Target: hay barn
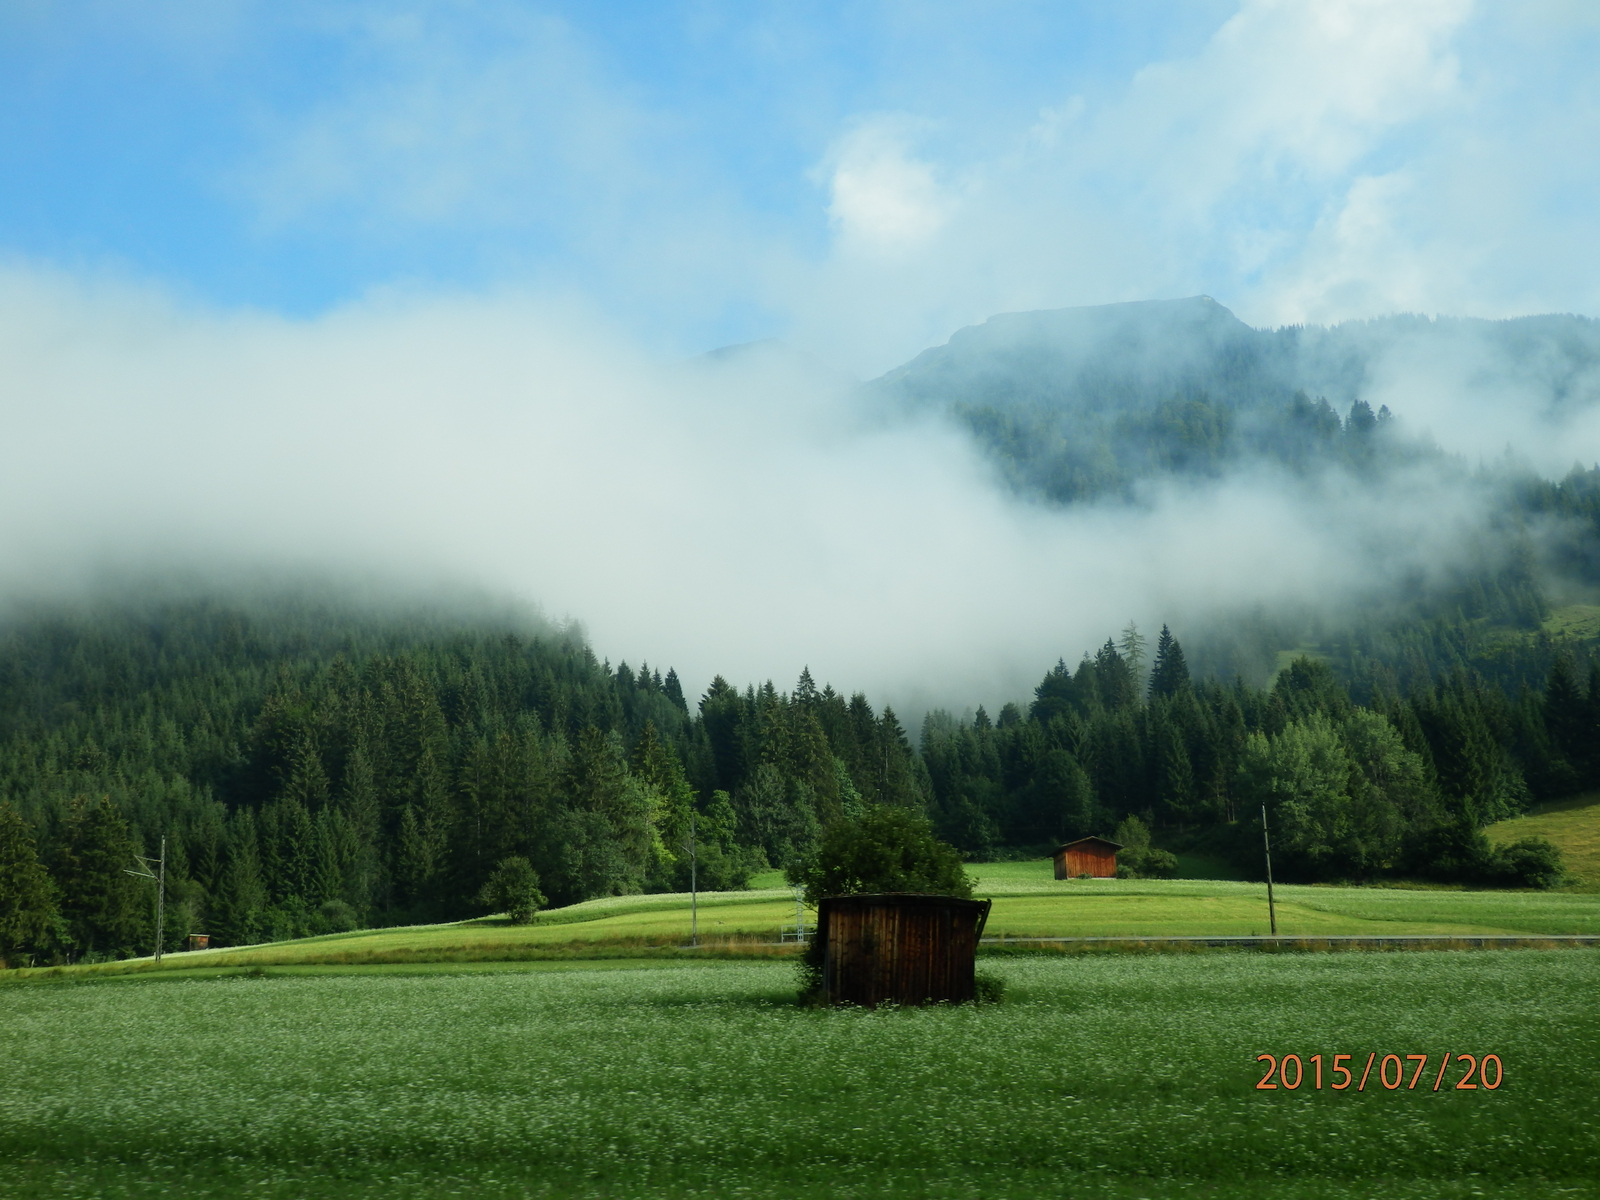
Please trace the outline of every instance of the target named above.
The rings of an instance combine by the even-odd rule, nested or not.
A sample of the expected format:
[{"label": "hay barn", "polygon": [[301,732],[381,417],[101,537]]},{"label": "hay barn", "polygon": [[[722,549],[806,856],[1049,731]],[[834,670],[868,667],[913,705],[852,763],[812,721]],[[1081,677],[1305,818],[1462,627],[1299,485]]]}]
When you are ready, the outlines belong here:
[{"label": "hay barn", "polygon": [[884,1003],[912,1005],[941,1002],[964,1002],[974,999],[975,951],[992,903],[938,895],[892,893],[828,897],[819,901],[817,935],[824,947],[823,988],[828,1003],[873,1006]]},{"label": "hay barn", "polygon": [[1059,880],[1073,878],[1085,874],[1098,878],[1113,878],[1116,873],[1116,854],[1123,846],[1107,839],[1091,836],[1062,845],[1054,853],[1055,878]]}]

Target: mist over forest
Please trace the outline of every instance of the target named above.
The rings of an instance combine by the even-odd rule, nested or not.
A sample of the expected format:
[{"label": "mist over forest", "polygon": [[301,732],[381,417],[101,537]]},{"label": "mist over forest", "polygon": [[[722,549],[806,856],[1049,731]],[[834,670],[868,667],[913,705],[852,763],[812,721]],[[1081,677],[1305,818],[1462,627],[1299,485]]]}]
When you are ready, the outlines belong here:
[{"label": "mist over forest", "polygon": [[[557,470],[597,417],[490,461],[464,496],[428,480],[425,434],[387,392],[389,462],[346,460],[336,484],[309,472],[292,411],[259,454],[224,421],[235,485],[214,494],[239,543],[207,562],[206,539],[174,516],[199,511],[216,478],[173,478],[170,509],[131,507],[167,537],[97,552],[98,525],[37,494],[34,522],[57,520],[56,569],[11,582],[0,660],[0,851],[33,888],[0,953],[69,957],[124,953],[150,937],[149,897],[122,867],[166,838],[172,876],[171,944],[197,929],[226,944],[476,914],[497,863],[527,859],[550,902],[687,887],[691,820],[701,887],[732,888],[805,856],[828,824],[879,803],[916,809],[969,858],[1039,854],[1074,836],[1119,834],[1135,870],[1170,870],[1172,848],[1202,853],[1248,877],[1257,869],[1251,813],[1270,812],[1285,877],[1548,886],[1561,872],[1544,847],[1491,848],[1483,826],[1600,781],[1600,468],[1551,469],[1560,451],[1585,452],[1600,409],[1600,325],[1574,316],[1487,322],[1397,317],[1320,329],[1254,330],[1203,298],[998,316],[864,385],[776,345],[738,347],[670,368],[629,366],[648,401],[573,368],[604,417],[659,420],[662,397],[681,399],[668,439],[621,432],[605,469]],[[514,597],[584,561],[609,594],[601,631],[545,616]],[[500,433],[538,427],[504,406],[573,396],[524,373],[431,433],[450,441],[496,410]],[[644,453],[709,464],[711,508],[682,503]],[[327,445],[375,395],[364,378],[353,401],[324,391],[314,411]],[[673,525],[676,559],[629,558],[628,524]],[[283,333],[251,331],[222,367],[257,358],[277,385]],[[490,501],[561,500],[517,526],[482,518]],[[429,561],[428,572],[382,571],[386,536]],[[690,610],[692,630],[649,652],[630,649]],[[519,549],[557,549],[531,576],[502,573]],[[789,570],[766,580],[714,575],[735,560],[747,576],[782,558]],[[314,556],[282,552],[312,515]],[[161,430],[124,428],[161,461]],[[182,380],[161,401],[168,419],[184,414]],[[865,570],[818,614],[819,596]],[[379,552],[335,562],[355,541]],[[296,482],[265,488],[267,468]]]}]

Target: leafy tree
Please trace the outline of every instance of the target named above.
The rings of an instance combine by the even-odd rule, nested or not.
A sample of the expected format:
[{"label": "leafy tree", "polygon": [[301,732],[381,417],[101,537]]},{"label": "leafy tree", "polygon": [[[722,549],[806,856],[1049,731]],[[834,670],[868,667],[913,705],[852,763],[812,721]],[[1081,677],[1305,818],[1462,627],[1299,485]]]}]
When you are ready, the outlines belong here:
[{"label": "leafy tree", "polygon": [[1265,803],[1272,823],[1274,856],[1285,872],[1313,878],[1325,871],[1339,871],[1364,865],[1359,832],[1352,827],[1349,797],[1350,760],[1336,729],[1322,713],[1313,712],[1303,721],[1292,722],[1274,738],[1258,732],[1249,737],[1240,766],[1241,790],[1250,811]]},{"label": "leafy tree", "polygon": [[824,896],[897,892],[915,892],[970,898],[973,885],[955,849],[935,836],[929,821],[921,815],[900,807],[875,806],[856,819],[839,821],[825,831],[814,853],[785,872],[792,886],[804,887],[806,903],[814,906]]},{"label": "leafy tree", "polygon": [[1152,877],[1169,878],[1176,876],[1178,868],[1176,857],[1168,851],[1152,847],[1149,827],[1136,815],[1130,814],[1119,823],[1111,840],[1117,842],[1122,848],[1118,853],[1118,878]]},{"label": "leafy tree", "polygon": [[539,877],[525,857],[511,856],[499,862],[479,893],[480,902],[492,912],[504,912],[513,924],[525,924],[531,921],[535,913],[546,904],[546,897],[539,889]]},{"label": "leafy tree", "polygon": [[1065,839],[1087,835],[1097,822],[1097,807],[1090,778],[1066,749],[1053,748],[1046,749],[1030,773],[1032,778],[1019,795],[1013,829],[1019,841],[1024,844],[1058,843]]}]

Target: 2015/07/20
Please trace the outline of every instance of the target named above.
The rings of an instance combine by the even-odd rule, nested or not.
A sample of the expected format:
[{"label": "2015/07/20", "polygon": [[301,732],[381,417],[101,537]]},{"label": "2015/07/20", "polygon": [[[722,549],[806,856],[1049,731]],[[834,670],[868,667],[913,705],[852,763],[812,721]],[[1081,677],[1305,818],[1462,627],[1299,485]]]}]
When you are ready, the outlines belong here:
[{"label": "2015/07/20", "polygon": [[[1457,1062],[1466,1062],[1466,1071],[1454,1082],[1452,1090],[1477,1090],[1480,1085],[1486,1090],[1498,1090],[1503,1080],[1503,1068],[1499,1056],[1490,1053],[1480,1060],[1474,1055],[1462,1053],[1454,1056]],[[1306,1081],[1307,1071],[1299,1055],[1287,1054],[1280,1061],[1274,1054],[1257,1055],[1257,1061],[1269,1063],[1266,1072],[1256,1086],[1256,1090],[1278,1090],[1280,1081],[1284,1090],[1296,1090]],[[1414,1063],[1407,1090],[1414,1090],[1425,1071],[1429,1057],[1425,1054],[1400,1055],[1386,1054],[1379,1064],[1378,1077],[1384,1088],[1393,1091],[1401,1088],[1405,1071],[1405,1062]],[[1350,1088],[1355,1077],[1353,1071],[1343,1064],[1355,1057],[1349,1054],[1332,1055],[1331,1074],[1341,1081],[1331,1083],[1331,1089],[1342,1091]],[[1323,1089],[1323,1054],[1316,1054],[1306,1060],[1312,1068],[1315,1089]],[[1429,1090],[1437,1092],[1444,1083],[1453,1056],[1446,1053]],[[1378,1057],[1375,1051],[1369,1055],[1355,1090],[1364,1091]],[[1493,1080],[1489,1079],[1491,1063],[1493,1067]]]}]

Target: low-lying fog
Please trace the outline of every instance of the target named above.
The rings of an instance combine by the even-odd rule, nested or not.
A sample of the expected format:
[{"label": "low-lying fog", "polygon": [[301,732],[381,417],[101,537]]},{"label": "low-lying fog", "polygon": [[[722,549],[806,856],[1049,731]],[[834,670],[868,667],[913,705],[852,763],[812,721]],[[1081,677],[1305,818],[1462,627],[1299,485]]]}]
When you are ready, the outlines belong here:
[{"label": "low-lying fog", "polygon": [[[1333,611],[1414,575],[1448,569],[1484,516],[1487,494],[1425,468],[1375,487],[1332,476],[1306,483],[1261,466],[1213,483],[1152,486],[1138,502],[1055,508],[1017,498],[1002,487],[967,435],[939,418],[880,413],[824,365],[773,345],[678,364],[649,361],[612,330],[517,296],[371,301],[312,321],[190,310],[162,295],[16,269],[0,278],[0,401],[6,408],[7,469],[0,477],[0,559],[13,592],[83,587],[104,569],[304,571],[465,586],[534,603],[555,619],[580,619],[601,656],[677,668],[693,695],[715,674],[790,686],[800,670],[911,710],[1022,697],[1057,656],[1073,661],[1133,619],[1152,632],[1166,620],[1181,634],[1212,614],[1291,601]],[[1555,424],[1516,386],[1460,385],[1461,357],[1442,367],[1396,353],[1373,394],[1453,448],[1474,452],[1507,444],[1547,471],[1600,456],[1600,409],[1575,402]]]}]

